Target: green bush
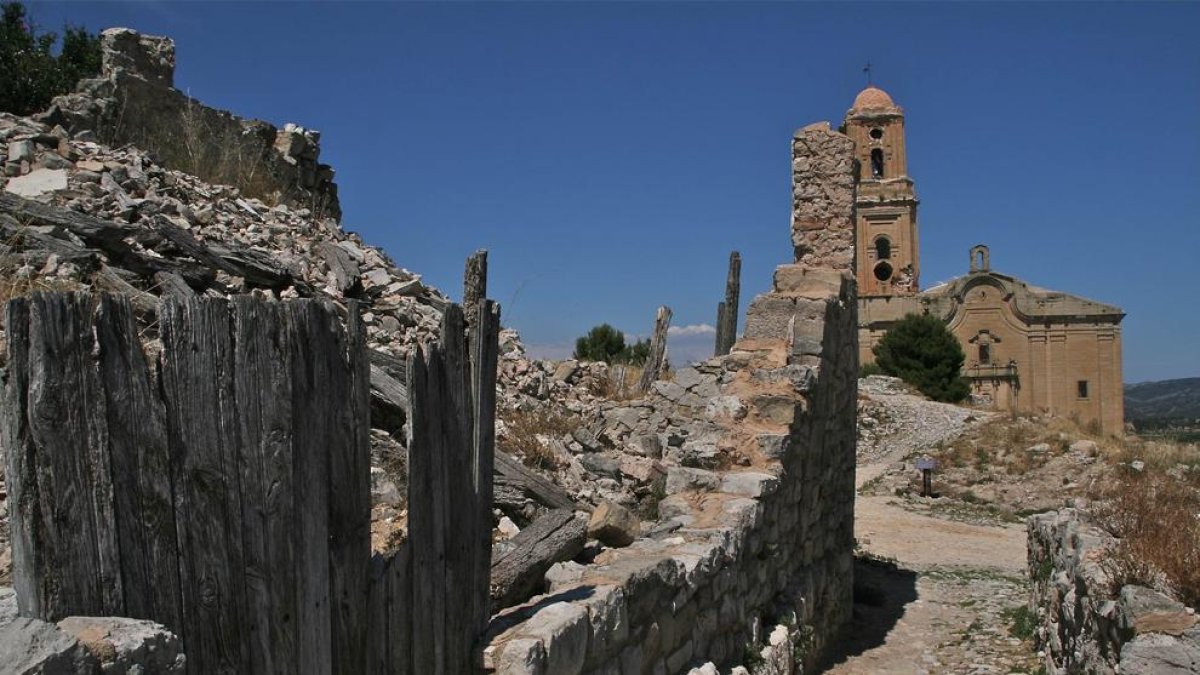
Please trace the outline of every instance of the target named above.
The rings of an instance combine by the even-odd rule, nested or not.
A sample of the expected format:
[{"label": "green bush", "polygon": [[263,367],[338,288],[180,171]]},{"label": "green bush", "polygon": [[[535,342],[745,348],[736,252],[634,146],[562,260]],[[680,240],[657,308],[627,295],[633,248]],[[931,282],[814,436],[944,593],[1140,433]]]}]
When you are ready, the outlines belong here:
[{"label": "green bush", "polygon": [[605,323],[594,327],[584,336],[577,339],[573,358],[589,361],[602,361],[608,363],[623,363],[635,365],[643,365],[650,354],[650,340],[642,340],[627,346],[623,333],[609,324]]},{"label": "green bush", "polygon": [[37,28],[27,19],[25,7],[19,1],[0,4],[0,97],[0,110],[20,115],[29,115],[46,109],[54,96],[72,91],[79,80],[98,75],[101,67],[101,54],[99,38],[80,27],[64,27],[60,52],[56,56],[52,50],[59,37],[53,33],[38,34]]},{"label": "green bush", "polygon": [[865,363],[860,366],[859,378],[864,378],[873,375],[879,375],[884,374],[882,369],[876,363],[873,362],[869,363]]},{"label": "green bush", "polygon": [[947,402],[957,402],[966,398],[970,391],[968,383],[960,374],[965,357],[958,341],[941,320],[929,315],[909,314],[891,327],[873,350],[876,363],[885,374],[901,378],[932,399]]}]

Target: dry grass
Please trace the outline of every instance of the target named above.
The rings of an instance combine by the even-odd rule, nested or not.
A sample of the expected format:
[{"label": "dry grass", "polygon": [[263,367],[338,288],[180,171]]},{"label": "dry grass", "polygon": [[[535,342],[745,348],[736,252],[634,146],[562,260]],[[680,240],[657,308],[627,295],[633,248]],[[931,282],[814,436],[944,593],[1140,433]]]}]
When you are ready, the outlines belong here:
[{"label": "dry grass", "polygon": [[642,396],[637,390],[637,385],[643,373],[643,367],[625,364],[613,364],[609,369],[605,378],[598,378],[592,382],[590,391],[593,395],[614,401],[624,401],[636,399]]},{"label": "dry grass", "polygon": [[570,415],[545,408],[533,411],[514,409],[501,412],[499,417],[505,423],[501,438],[507,450],[517,453],[528,466],[549,470],[557,468],[558,461],[548,442],[551,439],[569,435],[581,425],[579,419]]},{"label": "dry grass", "polygon": [[1142,472],[1126,471],[1106,492],[1106,499],[1098,509],[1098,515],[1103,526],[1121,539],[1102,563],[1116,591],[1123,585],[1132,583],[1169,590],[1184,603],[1194,607],[1200,606],[1200,472],[1188,471],[1179,476],[1146,469]]}]

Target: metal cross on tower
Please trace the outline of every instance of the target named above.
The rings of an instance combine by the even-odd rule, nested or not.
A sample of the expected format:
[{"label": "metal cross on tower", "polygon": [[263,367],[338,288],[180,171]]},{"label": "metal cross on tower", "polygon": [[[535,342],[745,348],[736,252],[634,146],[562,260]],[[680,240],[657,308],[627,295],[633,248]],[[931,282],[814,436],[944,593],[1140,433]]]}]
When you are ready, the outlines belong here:
[{"label": "metal cross on tower", "polygon": [[866,74],[868,86],[870,86],[873,84],[871,71],[872,65],[869,60],[868,61],[863,68],[863,72]]}]

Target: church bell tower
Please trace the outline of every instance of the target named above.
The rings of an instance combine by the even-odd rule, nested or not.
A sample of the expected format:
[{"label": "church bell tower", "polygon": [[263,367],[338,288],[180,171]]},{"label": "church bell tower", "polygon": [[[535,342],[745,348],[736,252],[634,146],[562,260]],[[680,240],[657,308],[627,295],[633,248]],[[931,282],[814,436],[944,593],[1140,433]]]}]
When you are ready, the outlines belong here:
[{"label": "church bell tower", "polygon": [[854,143],[859,169],[856,205],[856,273],[860,296],[914,295],[919,291],[919,252],[916,214],[918,202],[912,181],[907,172],[903,109],[896,105],[887,93],[875,86],[869,86],[857,95],[844,120],[845,132]]}]

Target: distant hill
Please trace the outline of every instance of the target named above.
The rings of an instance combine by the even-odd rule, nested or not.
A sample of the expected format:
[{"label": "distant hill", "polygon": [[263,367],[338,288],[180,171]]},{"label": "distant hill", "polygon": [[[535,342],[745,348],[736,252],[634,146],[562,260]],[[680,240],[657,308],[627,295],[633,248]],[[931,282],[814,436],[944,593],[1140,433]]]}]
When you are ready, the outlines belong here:
[{"label": "distant hill", "polygon": [[1126,420],[1135,423],[1152,421],[1157,422],[1171,421],[1196,423],[1200,418],[1200,377],[1188,378],[1130,384],[1124,386],[1125,410]]}]

